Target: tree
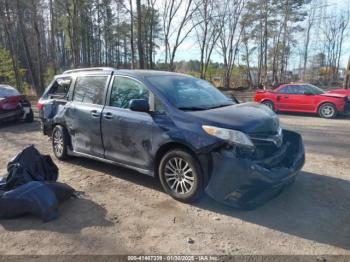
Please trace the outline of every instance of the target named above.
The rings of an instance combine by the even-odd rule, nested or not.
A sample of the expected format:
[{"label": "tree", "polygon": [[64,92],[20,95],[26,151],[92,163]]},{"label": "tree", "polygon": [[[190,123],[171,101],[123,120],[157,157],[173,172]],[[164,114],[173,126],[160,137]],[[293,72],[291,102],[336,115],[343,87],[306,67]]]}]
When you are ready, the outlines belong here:
[{"label": "tree", "polygon": [[245,0],[235,0],[233,1],[229,0],[225,0],[221,7],[225,12],[223,17],[224,21],[222,32],[220,35],[219,43],[218,43],[223,60],[224,68],[223,74],[224,84],[224,88],[230,88],[231,83],[232,71],[239,48],[239,45],[241,40],[243,29],[240,22],[242,17],[242,12],[245,5]]},{"label": "tree", "polygon": [[194,0],[164,0],[161,12],[163,31],[164,36],[165,56],[165,64],[169,64],[168,68],[173,71],[175,70],[174,63],[177,51],[179,47],[188,37],[193,30],[200,23],[191,23],[192,20],[199,6],[200,5],[195,5]]},{"label": "tree", "polygon": [[198,26],[195,28],[197,39],[198,44],[200,48],[200,78],[205,79],[208,68],[213,51],[216,46],[220,36],[221,36],[222,30],[224,23],[224,13],[220,7],[217,1],[213,0],[205,0],[201,1],[197,0],[196,4],[198,7],[197,11],[198,15],[194,19],[193,23],[198,23]]},{"label": "tree", "polygon": [[137,21],[138,45],[139,63],[139,68],[143,69],[145,68],[144,53],[144,47],[142,44],[142,17],[141,4],[141,0],[136,0],[137,6]]}]

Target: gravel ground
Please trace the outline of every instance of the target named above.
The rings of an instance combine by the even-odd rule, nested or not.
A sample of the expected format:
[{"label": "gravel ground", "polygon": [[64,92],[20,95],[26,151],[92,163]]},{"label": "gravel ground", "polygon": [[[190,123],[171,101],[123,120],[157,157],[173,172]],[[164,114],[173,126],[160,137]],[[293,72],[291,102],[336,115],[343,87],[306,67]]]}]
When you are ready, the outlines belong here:
[{"label": "gravel ground", "polygon": [[[309,116],[291,115],[280,115],[282,125],[287,128],[299,131],[304,137],[307,154],[306,165],[295,183],[276,198],[254,211],[239,211],[221,205],[205,197],[193,205],[188,205],[177,202],[165,194],[156,180],[129,170],[86,159],[74,159],[67,162],[56,161],[60,169],[60,181],[67,183],[85,194],[84,198],[71,200],[61,206],[59,219],[48,223],[42,223],[38,218],[28,217],[14,220],[0,221],[0,254],[32,255],[47,254],[211,254],[219,255],[230,254],[252,255],[257,254],[306,254],[311,255],[334,254],[350,254],[350,132],[350,119],[327,120]],[[39,133],[39,122],[14,124],[0,127],[0,174],[5,174],[6,163],[27,144],[35,144],[40,151],[52,155],[49,140]]]}]

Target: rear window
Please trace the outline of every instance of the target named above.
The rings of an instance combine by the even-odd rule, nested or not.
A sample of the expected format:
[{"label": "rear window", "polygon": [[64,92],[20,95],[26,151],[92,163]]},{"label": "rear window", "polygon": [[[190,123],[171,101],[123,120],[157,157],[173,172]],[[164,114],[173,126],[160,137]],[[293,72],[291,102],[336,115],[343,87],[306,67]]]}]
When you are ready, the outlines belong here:
[{"label": "rear window", "polygon": [[3,97],[16,96],[21,94],[14,88],[9,86],[0,86],[0,97]]},{"label": "rear window", "polygon": [[76,81],[74,93],[73,100],[74,101],[85,103],[96,104],[102,105],[103,101],[104,91],[107,83],[108,77],[109,76],[81,76],[83,77],[78,77]]},{"label": "rear window", "polygon": [[67,97],[67,94],[69,90],[72,80],[70,77],[65,77],[63,78],[59,78],[55,80],[50,89],[48,94],[50,98],[56,98],[63,99]]}]

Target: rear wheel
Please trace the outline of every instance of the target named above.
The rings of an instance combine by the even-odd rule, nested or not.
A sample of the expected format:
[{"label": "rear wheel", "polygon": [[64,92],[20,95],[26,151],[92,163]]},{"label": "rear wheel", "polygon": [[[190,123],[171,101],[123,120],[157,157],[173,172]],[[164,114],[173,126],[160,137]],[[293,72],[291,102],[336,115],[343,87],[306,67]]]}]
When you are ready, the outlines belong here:
[{"label": "rear wheel", "polygon": [[53,151],[56,157],[61,160],[66,160],[68,157],[67,150],[68,146],[69,136],[67,130],[63,127],[59,125],[56,125],[52,133],[52,141]]},{"label": "rear wheel", "polygon": [[269,108],[273,111],[274,111],[274,103],[271,101],[270,101],[266,100],[268,101],[264,101],[261,103]]},{"label": "rear wheel", "polygon": [[319,108],[318,112],[319,116],[325,118],[329,119],[334,118],[336,117],[338,113],[336,108],[334,104],[328,103],[323,103]]},{"label": "rear wheel", "polygon": [[196,159],[188,152],[184,150],[180,149],[174,149],[165,154],[162,159],[159,166],[159,170],[158,170],[161,183],[165,191],[176,200],[188,203],[192,202],[199,198],[202,194],[204,190],[204,186],[203,185],[204,181],[202,172],[200,167]]}]

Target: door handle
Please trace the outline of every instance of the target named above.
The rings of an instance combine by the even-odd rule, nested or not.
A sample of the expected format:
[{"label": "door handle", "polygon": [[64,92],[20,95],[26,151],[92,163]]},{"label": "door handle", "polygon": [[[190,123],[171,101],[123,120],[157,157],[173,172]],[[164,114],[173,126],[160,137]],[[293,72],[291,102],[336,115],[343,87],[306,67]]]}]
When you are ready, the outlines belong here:
[{"label": "door handle", "polygon": [[100,115],[96,110],[92,110],[94,111],[91,111],[91,116],[95,118],[101,117],[100,116]]},{"label": "door handle", "polygon": [[105,119],[109,120],[113,119],[113,114],[109,112],[107,113],[105,113],[104,116]]}]

